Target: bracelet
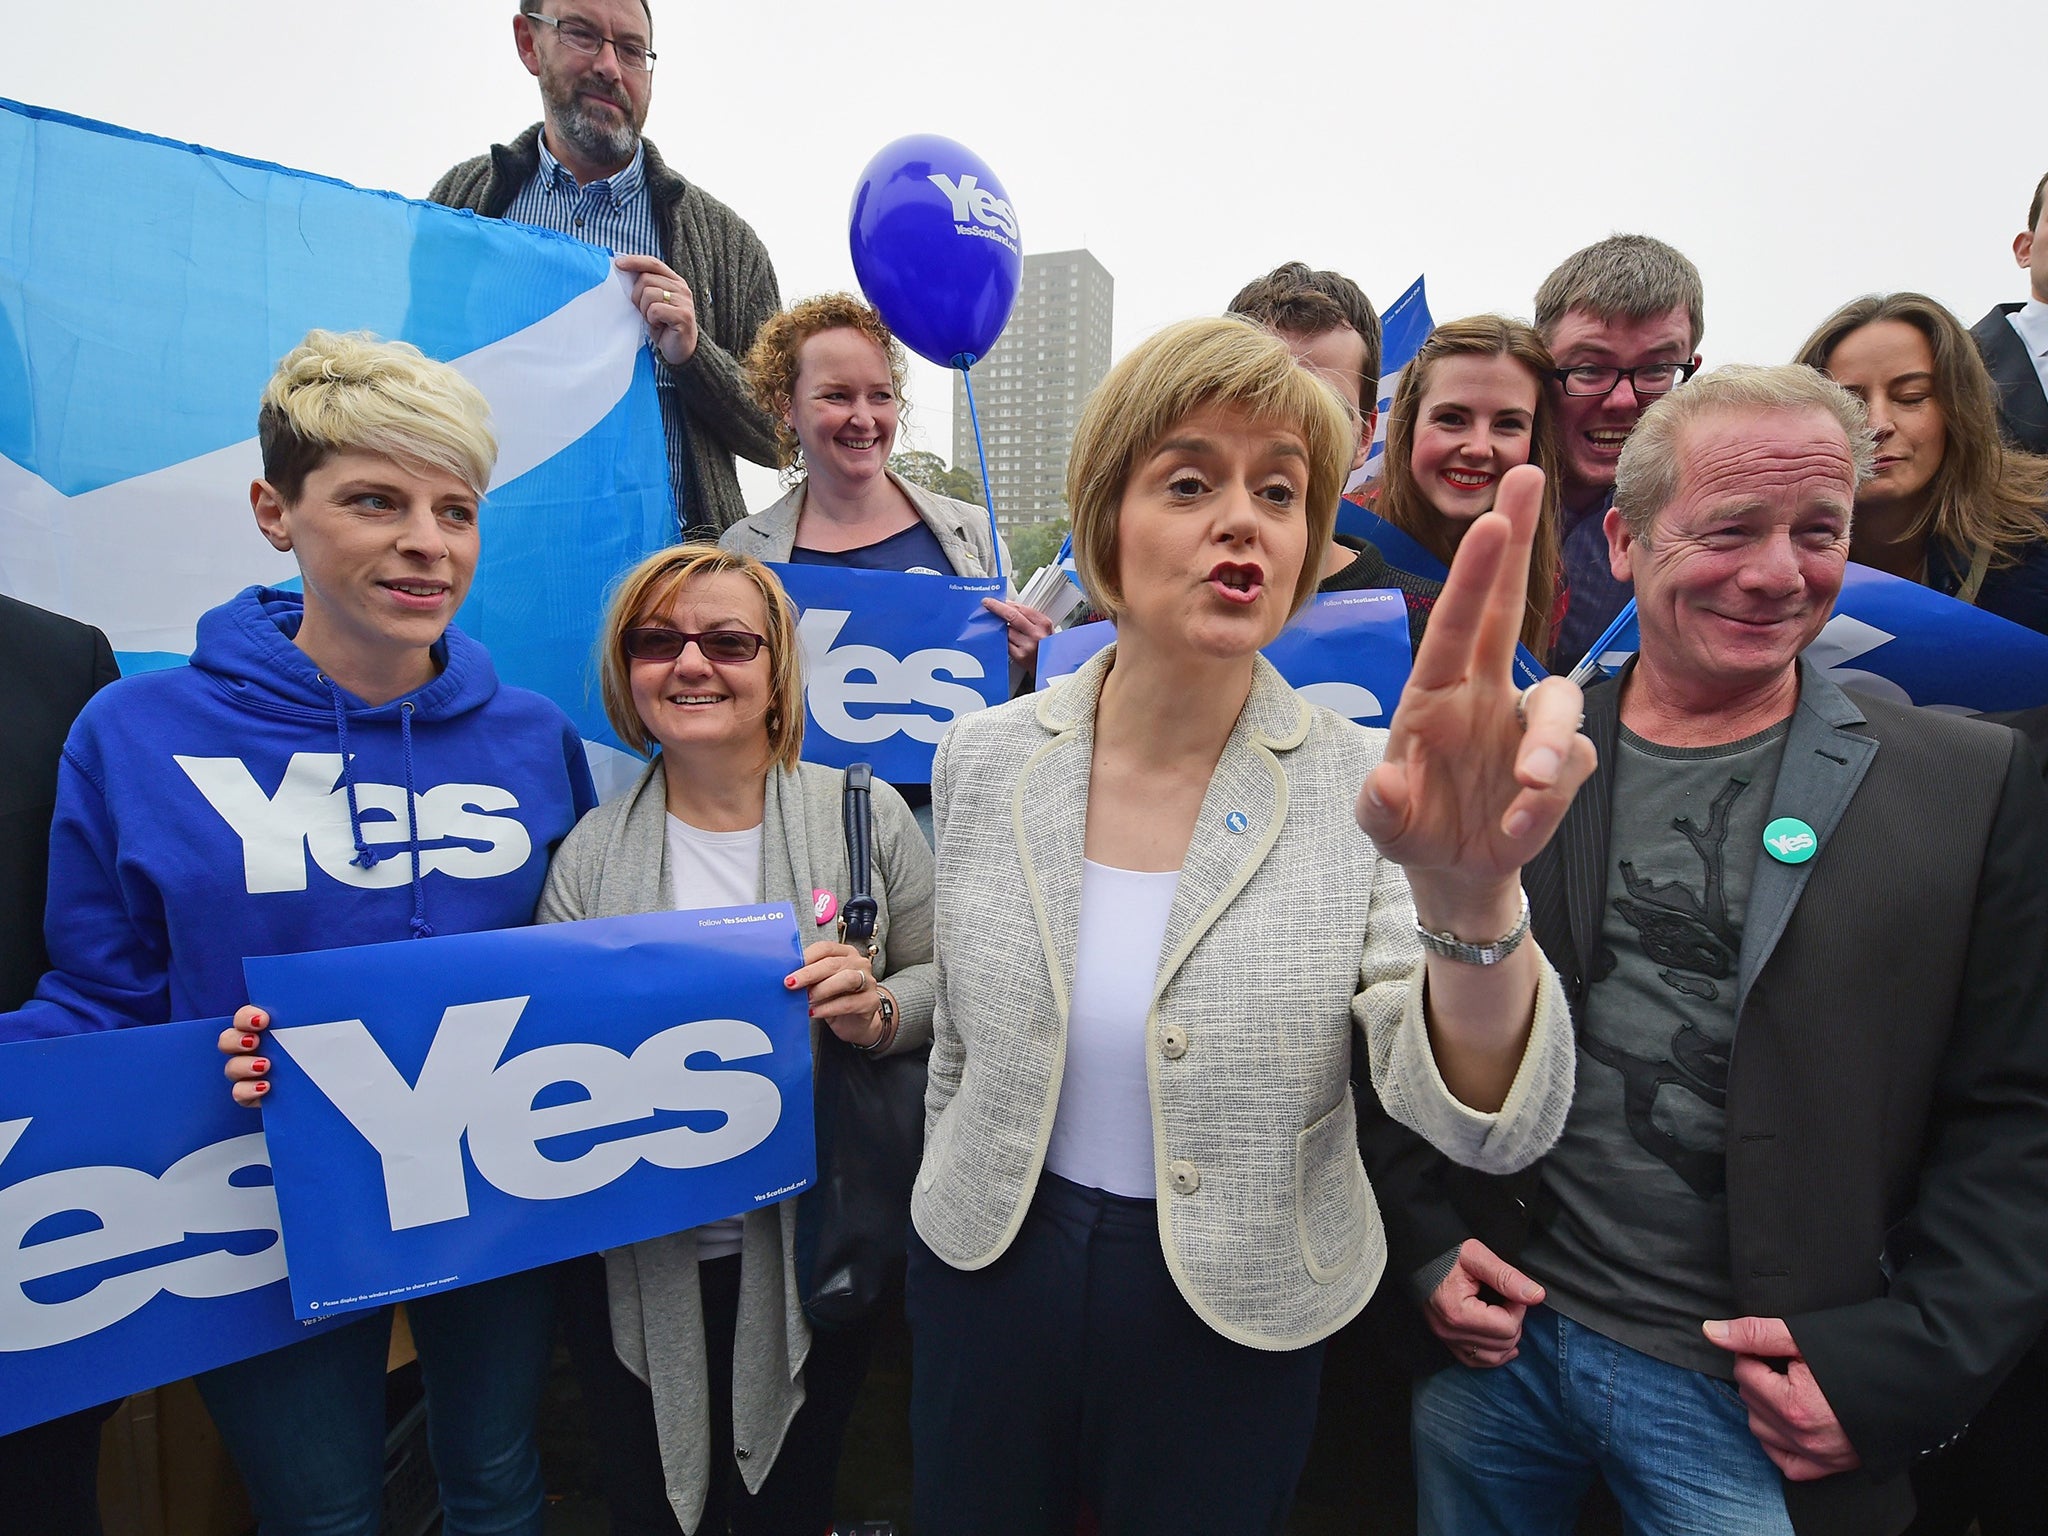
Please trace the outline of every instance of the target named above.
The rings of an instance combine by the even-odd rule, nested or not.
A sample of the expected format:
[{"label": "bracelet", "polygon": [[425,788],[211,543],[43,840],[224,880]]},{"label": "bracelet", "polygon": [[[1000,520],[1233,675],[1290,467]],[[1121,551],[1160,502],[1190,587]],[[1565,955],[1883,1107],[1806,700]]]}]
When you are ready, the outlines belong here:
[{"label": "bracelet", "polygon": [[1417,921],[1415,927],[1417,939],[1427,951],[1453,961],[1489,967],[1503,961],[1519,947],[1529,932],[1531,916],[1526,890],[1520,892],[1520,917],[1516,925],[1507,935],[1489,944],[1476,944],[1460,939],[1449,931],[1433,932]]},{"label": "bracelet", "polygon": [[879,984],[875,982],[875,988],[879,998],[879,1010],[883,1024],[883,1033],[872,1044],[855,1046],[855,1049],[869,1055],[879,1055],[887,1052],[896,1039],[900,1017],[894,996]]}]

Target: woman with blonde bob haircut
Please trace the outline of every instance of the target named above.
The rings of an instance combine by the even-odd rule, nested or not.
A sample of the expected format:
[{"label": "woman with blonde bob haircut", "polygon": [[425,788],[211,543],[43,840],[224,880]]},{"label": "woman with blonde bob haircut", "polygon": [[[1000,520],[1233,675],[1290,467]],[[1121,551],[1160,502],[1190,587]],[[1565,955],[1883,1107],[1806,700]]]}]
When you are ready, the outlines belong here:
[{"label": "woman with blonde bob haircut", "polygon": [[1876,472],[1859,485],[1852,528],[1851,560],[1918,582],[2022,625],[2048,634],[2048,458],[2022,452],[2000,439],[1995,386],[1968,332],[1944,306],[1919,292],[1865,295],[1844,305],[1818,327],[1793,360],[1824,372],[1864,402],[1877,438]]},{"label": "woman with blonde bob haircut", "polygon": [[914,1335],[915,1520],[921,1532],[1068,1532],[1085,1504],[1106,1531],[1279,1531],[1310,1441],[1324,1339],[1365,1306],[1385,1263],[1385,1240],[1357,1149],[1350,1083],[1354,1031],[1363,1031],[1375,1090],[1392,1113],[1464,1164],[1496,1172],[1527,1165],[1555,1140],[1571,1097],[1572,1031],[1558,982],[1526,935],[1518,876],[1593,765],[1570,682],[1549,678],[1518,700],[1509,673],[1541,478],[1520,469],[1465,539],[1389,735],[1305,703],[1258,653],[1309,598],[1357,437],[1338,399],[1257,326],[1228,317],[1171,326],[1122,359],[1085,407],[1068,470],[1077,562],[1092,601],[1117,617],[1118,641],[1049,691],[962,719],[941,743],[935,764],[938,978],[925,1159],[914,1190],[909,1309]]},{"label": "woman with blonde bob haircut", "polygon": [[[833,924],[849,886],[840,771],[799,761],[805,704],[794,607],[771,571],[757,560],[707,544],[687,544],[652,556],[624,576],[606,613],[597,657],[607,715],[623,741],[655,755],[630,792],[587,815],[564,842],[549,871],[536,919],[544,922],[788,900],[814,935],[785,985],[808,992],[816,1052],[822,1030],[871,1055],[918,1051],[928,1042],[935,982],[931,942],[932,855],[899,793],[874,782],[872,892],[881,907],[871,951],[838,941]],[[859,1326],[812,1334],[802,1309],[795,1257],[796,1202],[789,1200],[572,1265],[565,1307],[579,1336],[608,1331],[621,1363],[581,1361],[605,1437],[614,1528],[770,1532],[828,1529],[839,1448],[867,1364],[871,1333]]]},{"label": "woman with blonde bob haircut", "polygon": [[1448,567],[1473,519],[1492,507],[1507,469],[1529,463],[1546,473],[1520,625],[1521,642],[1537,657],[1549,654],[1562,613],[1561,592],[1560,511],[1554,473],[1559,453],[1545,387],[1554,369],[1553,358],[1534,327],[1499,315],[1483,315],[1445,322],[1434,329],[1402,373],[1390,408],[1382,481],[1372,510]]}]

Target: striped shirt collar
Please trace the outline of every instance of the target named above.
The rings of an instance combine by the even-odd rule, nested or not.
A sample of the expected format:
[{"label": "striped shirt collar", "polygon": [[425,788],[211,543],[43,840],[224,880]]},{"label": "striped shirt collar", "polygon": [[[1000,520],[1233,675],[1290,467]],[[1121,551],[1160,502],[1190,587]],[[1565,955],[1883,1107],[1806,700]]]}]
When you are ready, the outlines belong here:
[{"label": "striped shirt collar", "polygon": [[637,140],[633,158],[627,166],[610,177],[595,181],[580,189],[573,174],[551,153],[544,130],[537,140],[540,162],[537,174],[545,186],[573,195],[600,187],[606,188],[614,206],[625,207],[643,190],[645,183],[645,144]]}]

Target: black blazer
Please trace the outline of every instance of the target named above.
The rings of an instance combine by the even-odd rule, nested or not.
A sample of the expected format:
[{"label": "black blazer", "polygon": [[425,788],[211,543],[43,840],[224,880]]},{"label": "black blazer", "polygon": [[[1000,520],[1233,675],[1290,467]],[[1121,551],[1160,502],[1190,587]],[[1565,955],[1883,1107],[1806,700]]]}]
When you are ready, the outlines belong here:
[{"label": "black blazer", "polygon": [[2048,454],[2048,395],[2025,345],[2006,317],[2023,307],[2019,304],[2003,304],[1996,306],[1972,328],[1971,335],[1997,387],[2000,399],[2000,428],[2009,443],[2035,454]]},{"label": "black blazer", "polygon": [[98,629],[0,595],[0,1012],[17,1008],[32,992],[48,963],[43,940],[49,833],[54,809],[60,753],[73,721],[93,692],[119,676],[108,641]]},{"label": "black blazer", "polygon": [[[1738,965],[1738,1031],[1730,1063],[1725,1137],[1731,1278],[1741,1313],[1784,1318],[1865,1464],[1865,1471],[1787,1487],[1787,1507],[1800,1536],[1887,1536],[1904,1528],[1914,1510],[1906,1467],[1954,1439],[2033,1340],[2048,1314],[2048,878],[2048,799],[2031,755],[2010,729],[1850,696],[1802,662],[1802,690],[1769,814],[1804,818],[1821,837],[1821,854],[1802,866],[1758,859]],[[1540,1169],[1493,1180],[1414,1153],[1378,1122],[1363,1140],[1390,1234],[1390,1275],[1398,1282],[1468,1234],[1512,1257],[1545,1215]],[[1550,844],[1523,872],[1535,932],[1581,1018],[1601,925],[1620,688],[1589,693],[1586,726],[1601,760]]]}]

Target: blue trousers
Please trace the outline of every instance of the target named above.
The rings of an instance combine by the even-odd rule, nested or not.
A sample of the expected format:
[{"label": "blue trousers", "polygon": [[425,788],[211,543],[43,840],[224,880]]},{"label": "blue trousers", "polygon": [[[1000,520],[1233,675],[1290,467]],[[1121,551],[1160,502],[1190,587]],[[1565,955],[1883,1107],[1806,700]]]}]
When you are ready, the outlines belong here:
[{"label": "blue trousers", "polygon": [[1518,1357],[1490,1370],[1455,1365],[1415,1385],[1412,1420],[1419,1496],[1419,1536],[1570,1536],[1596,1469],[1619,1502],[1629,1536],[1792,1536],[1779,1474],[1747,1427],[1747,1412],[1732,1383],[1654,1359],[1581,1326],[1544,1306],[1528,1312]]},{"label": "blue trousers", "polygon": [[1088,1189],[1047,1172],[1017,1237],[1002,1257],[980,1271],[955,1271],[911,1234],[907,1310],[913,1333],[914,1524],[922,1536],[1072,1536],[1079,1506],[1093,1509],[1102,1536],[1245,1536],[1282,1530],[1313,1432],[1323,1347],[1264,1352],[1225,1339],[1197,1316],[1180,1294],[1163,1260],[1154,1203]]},{"label": "blue trousers", "polygon": [[[197,1384],[251,1496],[262,1536],[379,1536],[386,1428],[385,1379],[390,1311],[382,1309],[275,1351],[203,1374]],[[406,1306],[425,1381],[429,1446],[439,1479],[446,1536],[540,1536],[544,1490],[534,1429],[551,1348],[553,1272],[543,1268],[409,1301]]]}]

